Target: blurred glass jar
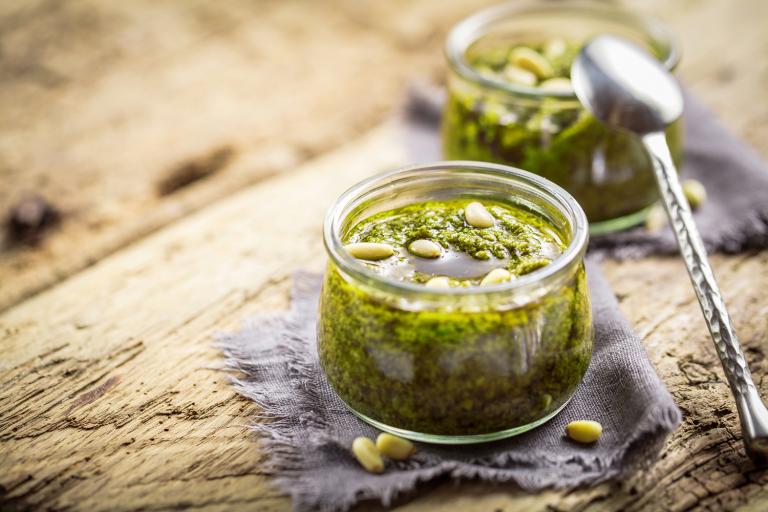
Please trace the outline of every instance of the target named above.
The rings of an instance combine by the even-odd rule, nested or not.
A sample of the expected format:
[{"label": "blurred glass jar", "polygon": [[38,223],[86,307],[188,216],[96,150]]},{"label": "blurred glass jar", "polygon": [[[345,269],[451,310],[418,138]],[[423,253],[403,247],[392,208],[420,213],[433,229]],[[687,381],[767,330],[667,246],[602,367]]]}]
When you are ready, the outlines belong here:
[{"label": "blurred glass jar", "polygon": [[[603,2],[587,1],[551,4],[516,2],[481,11],[459,23],[449,34],[445,48],[449,68],[448,95],[442,126],[443,150],[445,158],[495,162],[520,167],[554,181],[572,194],[584,209],[590,222],[590,232],[597,234],[620,230],[642,222],[658,195],[650,160],[640,143],[631,135],[607,128],[585,111],[572,91],[555,91],[520,85],[484,73],[472,64],[479,56],[505,46],[544,44],[555,39],[580,45],[597,34],[610,33],[627,38],[647,49],[672,71],[679,62],[679,47],[665,26],[653,19],[628,12]],[[682,150],[682,121],[677,121],[668,128],[667,136],[672,156],[679,168]]]},{"label": "blurred glass jar", "polygon": [[[321,295],[318,325],[318,354],[323,371],[334,390],[355,414],[381,430],[412,439],[440,443],[471,443],[503,438],[529,430],[555,416],[573,395],[588,367],[592,351],[592,315],[583,261],[588,237],[586,216],[573,198],[562,189],[541,177],[505,166],[475,162],[444,162],[415,166],[367,179],[344,193],[330,209],[324,224],[324,240],[329,259]],[[350,256],[344,249],[344,237],[355,225],[377,213],[412,204],[466,198],[494,201],[525,209],[540,218],[564,242],[565,250],[550,264],[507,283],[492,286],[438,289],[388,278]]]}]

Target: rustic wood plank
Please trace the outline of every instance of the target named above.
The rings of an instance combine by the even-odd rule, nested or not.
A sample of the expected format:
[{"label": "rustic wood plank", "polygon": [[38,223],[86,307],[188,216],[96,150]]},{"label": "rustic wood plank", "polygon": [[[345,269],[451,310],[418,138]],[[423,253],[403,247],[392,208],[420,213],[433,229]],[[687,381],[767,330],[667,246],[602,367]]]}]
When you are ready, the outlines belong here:
[{"label": "rustic wood plank", "polygon": [[[280,509],[286,507],[261,473],[258,443],[243,427],[256,412],[251,404],[234,396],[222,375],[210,369],[219,358],[210,345],[212,332],[232,327],[249,314],[286,305],[290,271],[295,268],[320,268],[323,260],[319,224],[324,209],[342,188],[373,171],[402,163],[398,135],[392,126],[384,126],[354,146],[221,202],[113,256],[0,316],[2,380],[0,391],[0,431],[3,499],[20,506],[126,508],[249,504]],[[680,261],[670,257],[606,266],[625,310],[644,338],[651,359],[686,415],[685,424],[671,439],[660,462],[626,482],[563,495],[552,492],[531,496],[502,488],[474,485],[467,487],[444,486],[405,506],[406,510],[446,509],[485,510],[499,502],[503,508],[631,510],[683,510],[695,504],[715,509],[730,508],[767,489],[768,472],[752,470],[738,442],[737,418]],[[714,263],[756,376],[766,373],[766,307],[764,291],[768,285],[768,251],[760,254],[715,259]],[[766,379],[757,379],[763,392],[768,392]]]},{"label": "rustic wood plank", "polygon": [[[449,0],[436,9],[426,1],[328,2],[228,0],[224,2],[98,1],[60,2],[39,0],[0,5],[0,38],[3,42],[0,72],[0,216],[31,190],[43,194],[65,213],[61,227],[36,248],[0,243],[0,310],[72,274],[125,245],[206,204],[278,172],[289,171],[303,161],[359,135],[380,122],[401,102],[409,76],[433,71],[442,67],[439,46],[449,24],[479,5],[468,0]],[[201,179],[171,195],[162,184],[191,167],[204,168]],[[206,165],[211,155],[223,151],[231,155],[216,166]]]},{"label": "rustic wood plank", "polygon": [[115,255],[54,288],[15,307],[0,317],[0,467],[0,499],[22,508],[35,507],[107,509],[221,504],[233,506],[239,503],[285,505],[269,487],[259,467],[263,457],[246,426],[256,411],[250,403],[234,397],[225,375],[210,368],[218,363],[218,352],[211,347],[213,331],[235,326],[247,315],[265,307],[283,307],[289,272],[294,268],[320,265],[323,260],[319,223],[328,204],[344,187],[365,175],[403,162],[390,126],[379,129],[349,150],[260,187],[252,188],[173,227]]},{"label": "rustic wood plank", "polygon": [[[324,209],[342,188],[368,174],[400,164],[404,159],[396,128],[386,124],[352,146],[247,189],[138,242],[0,315],[0,499],[4,506],[22,508],[142,509],[195,507],[214,509],[242,507],[284,511],[290,504],[270,486],[256,438],[244,428],[257,411],[250,403],[235,396],[220,374],[210,368],[220,359],[209,343],[215,330],[233,328],[250,313],[285,306],[289,272],[295,268],[319,268],[320,240],[319,222]],[[670,440],[659,463],[623,483],[572,492],[526,495],[504,487],[480,485],[442,486],[402,508],[406,510],[635,510],[744,509],[761,510],[768,499],[767,473],[752,469],[739,444],[737,418],[680,261],[673,258],[607,264],[608,274],[625,311],[643,337],[651,359],[685,413],[685,424]],[[664,8],[687,45],[690,65],[682,69],[694,91],[716,106],[730,124],[754,141],[766,139],[766,102],[753,102],[761,96],[766,63],[739,48],[733,51],[731,65],[740,70],[750,63],[753,73],[737,73],[725,81],[710,53],[715,48],[729,48],[734,40],[754,42],[755,52],[766,45],[760,22],[766,5],[754,0],[735,10],[728,3],[709,0],[695,3],[679,2]],[[714,265],[763,394],[767,395],[766,382],[768,253],[714,259]],[[290,212],[290,224],[273,221]],[[406,24],[401,33],[424,31]]]}]

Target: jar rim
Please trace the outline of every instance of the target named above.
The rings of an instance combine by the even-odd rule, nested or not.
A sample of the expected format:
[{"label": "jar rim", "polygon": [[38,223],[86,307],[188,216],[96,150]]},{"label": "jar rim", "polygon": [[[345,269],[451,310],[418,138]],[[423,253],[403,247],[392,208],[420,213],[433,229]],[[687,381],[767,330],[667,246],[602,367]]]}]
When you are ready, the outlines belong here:
[{"label": "jar rim", "polygon": [[679,62],[681,53],[679,42],[667,25],[659,19],[622,8],[588,0],[559,5],[514,1],[483,9],[457,23],[449,33],[444,46],[444,52],[450,67],[464,79],[490,89],[533,98],[551,97],[571,100],[577,100],[574,92],[550,90],[546,91],[539,88],[523,86],[489,78],[478,72],[467,60],[465,55],[470,46],[487,34],[494,24],[514,16],[534,13],[541,14],[571,12],[574,16],[591,17],[613,17],[620,23],[634,22],[642,30],[653,39],[661,42],[667,53],[662,56],[662,64],[670,71],[674,70]]},{"label": "jar rim", "polygon": [[[557,279],[571,268],[574,262],[581,261],[586,250],[588,239],[588,222],[584,211],[575,199],[561,187],[542,177],[515,167],[492,163],[454,160],[412,165],[377,174],[359,182],[342,193],[329,209],[324,220],[323,237],[326,251],[334,264],[344,273],[361,282],[373,285],[397,294],[422,296],[435,298],[451,296],[462,297],[485,296],[497,293],[506,293],[540,287],[541,283]],[[427,288],[421,285],[384,276],[366,267],[344,250],[341,235],[342,225],[353,208],[358,205],[366,195],[382,190],[392,192],[394,188],[393,182],[423,177],[431,173],[447,170],[471,172],[491,177],[511,179],[535,189],[568,220],[570,239],[564,251],[549,264],[511,281],[486,287],[450,288],[445,289]]]}]

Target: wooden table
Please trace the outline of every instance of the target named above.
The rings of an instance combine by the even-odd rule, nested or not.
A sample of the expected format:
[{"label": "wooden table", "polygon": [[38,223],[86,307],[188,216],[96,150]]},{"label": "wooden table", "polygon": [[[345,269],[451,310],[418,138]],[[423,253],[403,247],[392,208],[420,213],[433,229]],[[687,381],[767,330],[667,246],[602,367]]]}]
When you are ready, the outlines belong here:
[{"label": "wooden table", "polygon": [[[258,410],[235,394],[217,367],[222,357],[211,345],[214,332],[233,328],[254,312],[285,307],[291,271],[300,268],[319,269],[323,258],[319,220],[338,192],[367,175],[406,163],[399,127],[391,118],[410,79],[442,77],[440,43],[450,25],[480,5],[469,0],[429,1],[322,2],[233,0],[224,2],[138,0],[129,2],[28,0],[0,5],[0,210],[4,211],[30,189],[42,194],[63,211],[63,223],[35,248],[3,243],[0,262],[0,509],[138,510],[170,508],[284,510],[291,504],[271,485],[257,439],[246,427]],[[682,427],[670,438],[658,463],[623,482],[584,490],[527,495],[509,486],[445,483],[431,486],[400,510],[768,510],[768,472],[754,469],[743,453],[736,413],[681,262],[676,258],[651,259],[605,264],[607,274],[657,369],[686,416]],[[768,30],[768,3],[759,0],[641,1],[636,7],[664,16],[679,34],[685,47],[682,74],[687,84],[739,134],[759,148],[768,136]],[[768,252],[714,257],[714,265],[759,387],[767,396],[768,306]]]}]

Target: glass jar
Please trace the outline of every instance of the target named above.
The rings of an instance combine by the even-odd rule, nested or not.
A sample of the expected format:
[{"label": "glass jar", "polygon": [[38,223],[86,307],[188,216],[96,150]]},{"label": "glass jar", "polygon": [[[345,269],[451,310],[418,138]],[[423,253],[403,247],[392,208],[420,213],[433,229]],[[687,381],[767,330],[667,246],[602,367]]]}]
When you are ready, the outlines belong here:
[{"label": "glass jar", "polygon": [[[358,417],[382,430],[414,440],[451,444],[489,441],[518,434],[547,421],[563,408],[575,391],[587,369],[592,352],[592,317],[583,261],[588,235],[587,221],[582,209],[565,190],[539,176],[506,166],[476,162],[443,162],[409,167],[365,180],[344,193],[331,208],[324,223],[324,242],[329,258],[321,295],[318,328],[318,354],[323,371],[334,391]],[[564,243],[565,249],[550,264],[506,283],[491,286],[438,289],[385,277],[349,255],[343,248],[345,236],[356,224],[377,213],[416,203],[469,198],[505,203],[537,215]]]},{"label": "glass jar", "polygon": [[[672,71],[680,60],[678,47],[667,29],[658,21],[628,12],[604,2],[583,2],[554,4],[515,2],[482,11],[462,21],[449,34],[445,48],[449,68],[448,95],[442,126],[443,151],[446,158],[496,162],[520,167],[552,180],[572,194],[585,210],[593,234],[615,231],[643,222],[649,207],[659,198],[649,157],[635,136],[606,127],[585,111],[572,91],[551,91],[519,85],[481,73],[470,63],[479,56],[500,47],[531,44],[544,44],[553,38],[580,44],[597,34],[610,33],[627,38],[647,49]],[[667,133],[670,150],[679,168],[682,149],[682,124],[679,120],[670,126]]]}]

